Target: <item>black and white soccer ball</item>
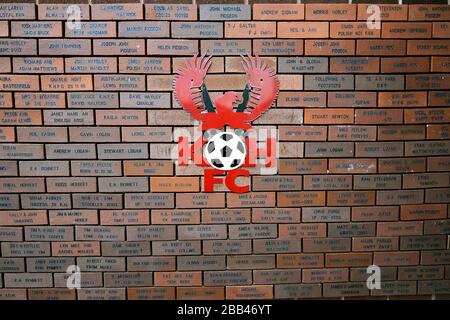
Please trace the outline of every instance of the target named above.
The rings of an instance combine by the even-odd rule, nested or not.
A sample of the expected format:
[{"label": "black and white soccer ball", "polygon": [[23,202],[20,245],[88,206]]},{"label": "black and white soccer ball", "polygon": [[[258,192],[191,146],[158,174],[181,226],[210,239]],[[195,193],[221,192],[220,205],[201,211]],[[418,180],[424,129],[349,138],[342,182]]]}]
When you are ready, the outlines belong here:
[{"label": "black and white soccer ball", "polygon": [[239,136],[232,132],[219,132],[210,138],[206,144],[204,150],[204,156],[208,163],[213,167],[220,170],[228,171],[236,169],[244,163],[246,155],[246,147],[244,142]]}]

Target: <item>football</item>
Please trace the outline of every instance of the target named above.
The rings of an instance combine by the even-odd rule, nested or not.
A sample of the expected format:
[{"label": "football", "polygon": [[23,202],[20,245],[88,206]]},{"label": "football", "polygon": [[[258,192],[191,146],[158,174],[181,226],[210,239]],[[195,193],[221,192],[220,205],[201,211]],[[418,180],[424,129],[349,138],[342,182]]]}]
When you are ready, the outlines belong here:
[{"label": "football", "polygon": [[239,136],[232,132],[219,132],[209,139],[204,148],[204,156],[208,163],[213,167],[220,170],[228,171],[236,169],[244,163],[246,155],[246,148],[245,144]]}]

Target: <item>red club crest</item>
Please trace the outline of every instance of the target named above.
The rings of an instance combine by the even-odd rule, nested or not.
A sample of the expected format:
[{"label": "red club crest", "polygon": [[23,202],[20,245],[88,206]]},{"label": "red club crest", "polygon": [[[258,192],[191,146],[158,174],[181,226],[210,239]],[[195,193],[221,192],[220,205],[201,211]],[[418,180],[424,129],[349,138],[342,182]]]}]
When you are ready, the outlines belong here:
[{"label": "red club crest", "polygon": [[[242,64],[248,79],[247,83],[242,93],[231,91],[221,95],[212,101],[204,81],[206,74],[212,63],[211,57],[194,55],[184,66],[178,69],[173,81],[173,88],[176,98],[180,105],[196,119],[201,122],[200,128],[202,133],[206,132],[189,147],[187,138],[181,137],[178,142],[179,150],[179,165],[187,165],[189,155],[197,165],[206,166],[205,158],[210,165],[216,169],[205,169],[205,191],[212,191],[214,184],[223,180],[230,190],[237,192],[249,192],[249,186],[236,186],[235,179],[239,176],[249,177],[249,171],[241,169],[234,170],[241,166],[255,167],[256,158],[261,156],[260,150],[256,146],[256,140],[250,138],[245,132],[249,131],[253,132],[251,123],[269,109],[276,99],[279,91],[279,83],[274,70],[266,64],[257,56],[242,56]],[[273,138],[267,138],[266,155],[266,166],[274,166],[273,155],[271,151],[275,142]],[[241,132],[241,138],[231,132],[222,132],[226,127]],[[205,134],[220,131],[212,137],[205,146]],[[225,179],[216,179],[214,175],[226,173]],[[204,147],[204,153],[198,151]]]}]

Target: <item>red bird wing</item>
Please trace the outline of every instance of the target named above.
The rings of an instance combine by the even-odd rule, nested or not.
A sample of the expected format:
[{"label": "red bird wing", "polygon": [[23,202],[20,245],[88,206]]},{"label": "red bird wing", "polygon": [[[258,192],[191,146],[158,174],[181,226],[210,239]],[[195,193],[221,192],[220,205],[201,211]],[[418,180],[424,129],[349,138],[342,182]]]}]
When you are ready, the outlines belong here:
[{"label": "red bird wing", "polygon": [[212,112],[216,112],[210,99],[203,81],[207,71],[211,64],[210,56],[206,58],[204,54],[200,57],[194,55],[192,59],[186,63],[186,66],[178,69],[173,81],[173,89],[177,100],[182,107],[187,111],[192,114],[193,117],[199,120],[203,120],[205,117],[205,111]]},{"label": "red bird wing", "polygon": [[246,73],[249,78],[249,96],[247,108],[244,112],[246,115],[247,121],[253,121],[269,109],[274,102],[279,92],[279,82],[276,76],[275,71],[266,64],[262,62],[258,56],[252,57],[248,55],[247,57],[242,56],[243,61],[242,64]]}]

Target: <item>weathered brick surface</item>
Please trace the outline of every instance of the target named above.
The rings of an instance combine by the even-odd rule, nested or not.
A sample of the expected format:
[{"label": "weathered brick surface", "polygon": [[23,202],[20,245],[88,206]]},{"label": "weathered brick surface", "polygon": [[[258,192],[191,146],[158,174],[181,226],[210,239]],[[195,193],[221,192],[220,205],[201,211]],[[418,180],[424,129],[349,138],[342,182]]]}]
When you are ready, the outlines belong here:
[{"label": "weathered brick surface", "polygon": [[[40,3],[0,2],[0,299],[58,300],[93,299],[281,299],[407,296],[429,297],[449,293],[450,255],[450,6],[443,4],[396,4],[380,4],[381,29],[367,27],[370,3],[294,3],[203,1],[198,4],[160,4],[155,1],[92,1],[74,1],[80,8],[80,28],[72,28],[67,10],[71,1],[55,0]],[[281,89],[275,106],[254,123],[260,126],[278,129],[280,156],[277,175],[262,175],[251,168],[250,193],[236,194],[219,187],[215,193],[203,193],[203,169],[177,166],[171,159],[175,128],[192,130],[193,120],[172,97],[172,76],[188,57],[197,52],[215,54],[206,82],[212,95],[227,90],[243,91],[246,81],[238,55],[247,53],[258,54],[277,71]],[[370,291],[366,286],[366,268],[373,263],[382,268],[382,289]],[[82,290],[67,290],[67,267],[76,264],[82,269]]]}]

